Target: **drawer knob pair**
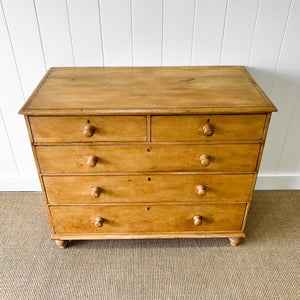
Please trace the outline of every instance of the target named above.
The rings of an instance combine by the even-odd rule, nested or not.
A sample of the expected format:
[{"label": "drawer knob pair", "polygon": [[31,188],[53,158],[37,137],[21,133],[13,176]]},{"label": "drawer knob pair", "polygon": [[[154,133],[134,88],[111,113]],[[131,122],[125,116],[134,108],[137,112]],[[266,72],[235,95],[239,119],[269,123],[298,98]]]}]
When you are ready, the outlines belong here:
[{"label": "drawer knob pair", "polygon": [[95,198],[99,198],[101,194],[101,188],[99,187],[92,187],[91,192],[91,196]]},{"label": "drawer knob pair", "polygon": [[84,136],[87,137],[92,137],[95,131],[95,129],[92,125],[88,125],[86,126],[85,127],[83,133]]},{"label": "drawer knob pair", "polygon": [[201,155],[200,158],[200,162],[202,166],[207,167],[209,164],[210,166],[211,161],[211,157],[207,155]]},{"label": "drawer knob pair", "polygon": [[95,226],[99,228],[102,227],[105,220],[105,219],[101,217],[97,217],[95,220]]},{"label": "drawer knob pair", "polygon": [[202,217],[199,215],[197,215],[193,217],[194,225],[196,226],[200,226],[202,223]]},{"label": "drawer knob pair", "polygon": [[211,124],[207,124],[202,127],[203,133],[205,136],[212,136],[214,133],[214,129],[212,125]]},{"label": "drawer knob pair", "polygon": [[195,188],[196,192],[199,196],[203,196],[206,195],[206,186],[204,185],[197,185]]}]

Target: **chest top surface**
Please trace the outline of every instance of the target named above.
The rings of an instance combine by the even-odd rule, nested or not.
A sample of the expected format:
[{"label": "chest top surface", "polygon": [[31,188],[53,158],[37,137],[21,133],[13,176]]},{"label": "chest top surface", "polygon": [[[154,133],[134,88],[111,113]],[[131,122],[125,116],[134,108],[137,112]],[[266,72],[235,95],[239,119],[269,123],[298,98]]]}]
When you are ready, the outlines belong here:
[{"label": "chest top surface", "polygon": [[85,67],[67,68],[63,67],[51,68],[22,108],[19,113],[26,115],[56,115],[133,114],[161,114],[246,113],[263,113],[276,111],[275,107],[252,78],[244,67],[239,66],[213,67]]}]

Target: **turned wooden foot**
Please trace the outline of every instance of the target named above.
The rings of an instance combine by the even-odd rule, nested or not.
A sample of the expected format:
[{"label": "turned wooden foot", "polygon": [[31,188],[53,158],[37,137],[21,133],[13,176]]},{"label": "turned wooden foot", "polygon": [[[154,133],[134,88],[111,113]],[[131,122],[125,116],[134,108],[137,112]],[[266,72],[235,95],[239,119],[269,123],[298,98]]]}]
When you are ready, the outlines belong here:
[{"label": "turned wooden foot", "polygon": [[232,246],[236,246],[240,244],[242,240],[242,238],[229,237],[228,240],[229,238],[230,243]]},{"label": "turned wooden foot", "polygon": [[68,240],[57,240],[55,241],[58,247],[61,248],[66,248],[69,242]]}]

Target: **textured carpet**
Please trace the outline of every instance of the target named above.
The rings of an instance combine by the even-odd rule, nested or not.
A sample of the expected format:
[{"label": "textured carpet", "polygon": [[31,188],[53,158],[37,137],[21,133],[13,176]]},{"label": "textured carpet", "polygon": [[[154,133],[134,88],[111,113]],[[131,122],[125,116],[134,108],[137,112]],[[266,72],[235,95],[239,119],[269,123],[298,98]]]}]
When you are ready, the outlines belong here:
[{"label": "textured carpet", "polygon": [[50,230],[41,193],[0,193],[1,233],[0,245],[1,281],[0,299],[7,299],[142,299],[251,299],[300,299],[299,288],[299,247],[300,191],[260,191],[255,193],[246,228],[247,237],[239,247],[231,247],[227,239],[123,240],[101,241],[73,241],[67,249],[59,249],[50,238]]}]

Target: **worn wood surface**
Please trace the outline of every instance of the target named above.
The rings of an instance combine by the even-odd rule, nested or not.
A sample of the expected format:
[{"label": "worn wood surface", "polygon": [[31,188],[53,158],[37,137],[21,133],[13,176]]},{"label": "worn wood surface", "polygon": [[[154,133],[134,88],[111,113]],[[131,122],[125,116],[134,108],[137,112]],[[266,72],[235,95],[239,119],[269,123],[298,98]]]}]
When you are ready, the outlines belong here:
[{"label": "worn wood surface", "polygon": [[[124,176],[44,176],[43,179],[47,192],[47,199],[49,203],[53,205],[74,204],[90,204],[113,203],[120,203],[125,202],[129,203],[152,202],[204,202],[245,202],[249,200],[253,179],[253,174],[223,175],[157,175],[149,174],[137,176],[132,175]],[[205,186],[206,191],[205,195],[198,195],[196,186],[201,184]],[[95,187],[98,187],[101,191],[98,197],[94,196]]]},{"label": "worn wood surface", "polygon": [[[149,204],[145,205],[124,205],[112,206],[108,205],[86,206],[56,206],[50,207],[55,231],[57,233],[114,233],[163,232],[202,231],[237,231],[241,229],[244,215],[245,204],[188,204],[180,205]],[[202,224],[196,227],[192,218],[196,215],[202,216]],[[102,228],[95,226],[96,218],[101,217],[104,219]]]},{"label": "worn wood surface", "polygon": [[[97,146],[36,146],[39,161],[40,169],[43,174],[87,174],[108,173],[157,172],[161,171],[166,172],[182,172],[186,171],[203,172],[255,172],[260,146],[259,144],[225,144],[221,145],[119,145]],[[200,156],[206,154],[210,159],[211,163],[207,166],[201,165]],[[88,165],[88,161],[91,156],[97,157],[97,162],[93,168]]]},{"label": "worn wood surface", "polygon": [[[61,142],[65,143],[72,142],[83,142],[116,141],[120,142],[131,141],[146,141],[146,116],[102,116],[70,117],[37,117],[30,117],[30,122],[34,137],[34,142],[41,143],[46,143]],[[87,125],[92,126],[94,129],[90,137],[84,136],[84,130]]]},{"label": "worn wood surface", "polygon": [[[266,118],[266,114],[261,114],[259,115],[215,115],[173,116],[153,116],[151,119],[151,140],[155,142],[158,141],[213,141],[220,140],[224,141],[237,140],[243,141],[244,140],[261,140],[263,135],[263,130]],[[212,132],[210,136],[205,135],[203,127],[209,124],[212,128]]]},{"label": "worn wood surface", "polygon": [[44,114],[49,115],[69,115],[96,114],[103,113],[108,114],[167,113],[237,113],[268,112],[277,110],[250,76],[244,67],[227,66],[223,67],[170,67],[106,68],[52,68],[37,93],[32,96],[20,111],[21,114],[38,115]]}]

